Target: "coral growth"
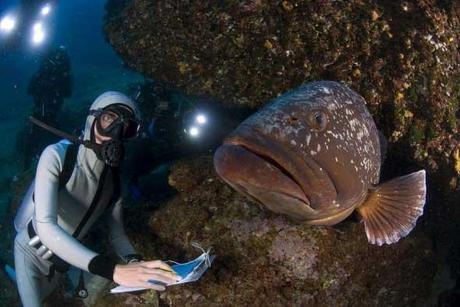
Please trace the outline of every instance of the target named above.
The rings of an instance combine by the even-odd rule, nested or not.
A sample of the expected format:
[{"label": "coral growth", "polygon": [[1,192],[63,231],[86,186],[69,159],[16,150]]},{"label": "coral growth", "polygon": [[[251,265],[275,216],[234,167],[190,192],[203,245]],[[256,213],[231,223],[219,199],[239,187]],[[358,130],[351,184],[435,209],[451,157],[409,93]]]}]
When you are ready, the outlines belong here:
[{"label": "coral growth", "polygon": [[280,231],[273,241],[269,251],[269,256],[270,264],[285,271],[284,275],[292,275],[292,278],[299,280],[311,279],[316,280],[319,278],[318,273],[315,269],[318,261],[319,252],[314,239],[307,237],[303,237],[294,229]]},{"label": "coral growth", "polygon": [[[147,258],[185,261],[195,257],[202,252],[191,246],[191,242],[197,242],[205,248],[210,248],[217,257],[212,266],[199,281],[188,285],[169,287],[166,292],[160,293],[160,305],[171,306],[216,306],[221,305],[244,306],[330,306],[369,305],[395,306],[402,302],[407,306],[414,306],[424,301],[429,295],[435,267],[431,245],[428,239],[420,231],[392,246],[376,247],[367,243],[362,224],[351,221],[341,224],[341,229],[300,225],[258,208],[256,204],[233,191],[213,175],[211,157],[202,157],[189,161],[182,161],[176,164],[171,175],[172,181],[178,186],[188,186],[187,192],[181,192],[154,212],[147,207],[131,208],[126,212],[128,232],[137,247]],[[139,294],[139,300],[146,300],[150,292]],[[126,295],[117,300],[111,299],[111,303],[126,301]],[[106,298],[101,298],[102,305]]]},{"label": "coral growth", "polygon": [[455,113],[458,108],[459,82],[458,29],[460,25],[458,2],[435,0],[395,2],[371,0],[365,1],[231,1],[223,3],[211,1],[137,1],[129,2],[109,1],[105,29],[109,41],[129,66],[151,77],[172,82],[193,93],[209,93],[230,104],[260,106],[280,94],[306,81],[321,79],[343,80],[365,97],[374,116],[387,137],[395,143],[401,142],[411,149],[414,158],[437,168],[441,159],[446,159],[458,144],[452,135],[458,131]]},{"label": "coral growth", "polygon": [[[364,97],[379,128],[389,141],[386,159],[383,169],[383,179],[397,176],[422,168],[428,169],[428,204],[420,224],[430,231],[438,246],[450,250],[447,254],[455,276],[460,276],[460,263],[458,255],[460,215],[460,180],[456,150],[460,149],[459,123],[460,71],[459,43],[460,7],[458,1],[415,0],[399,1],[368,0],[334,1],[315,0],[311,1],[149,1],[145,0],[125,1],[110,0],[108,4],[105,31],[108,40],[129,66],[151,77],[171,82],[191,93],[207,93],[219,98],[226,105],[261,106],[285,91],[305,82],[321,79],[339,80],[349,85]],[[384,296],[392,292],[382,289],[379,295]]]}]

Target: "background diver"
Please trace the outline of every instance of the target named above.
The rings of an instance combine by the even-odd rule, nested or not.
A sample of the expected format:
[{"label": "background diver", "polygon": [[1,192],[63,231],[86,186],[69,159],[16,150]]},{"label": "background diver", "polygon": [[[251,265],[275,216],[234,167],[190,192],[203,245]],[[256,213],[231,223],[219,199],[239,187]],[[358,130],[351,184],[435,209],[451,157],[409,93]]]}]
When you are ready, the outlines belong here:
[{"label": "background diver", "polygon": [[[64,98],[70,97],[72,93],[72,80],[70,60],[64,45],[51,49],[43,55],[39,69],[32,77],[29,83],[27,93],[32,96],[34,101],[32,113],[34,117],[51,125],[58,127],[58,115],[64,102]],[[24,169],[28,169],[35,156],[41,152],[51,140],[49,134],[36,126],[28,124],[22,132],[20,132],[17,143],[18,151],[23,153],[23,163]]]},{"label": "background diver", "polygon": [[[15,220],[15,226],[18,232],[15,241],[14,251],[17,283],[20,296],[24,306],[40,306],[42,301],[56,286],[60,276],[68,269],[70,265],[114,281],[120,285],[165,290],[164,286],[147,282],[151,279],[166,283],[174,282],[180,279],[168,265],[161,261],[141,261],[142,257],[134,249],[123,229],[122,202],[120,190],[119,166],[123,156],[123,142],[136,136],[139,129],[139,112],[135,103],[125,95],[117,92],[106,92],[98,97],[91,106],[86,121],[84,134],[81,139],[69,137],[73,144],[66,140],[50,145],[43,151],[38,164],[34,185],[26,195]],[[110,240],[117,254],[125,264],[119,264],[111,258],[90,250],[80,242],[88,231],[104,215],[110,227]],[[70,161],[74,160],[70,168],[70,177],[67,170]],[[32,206],[33,216],[27,214]]]},{"label": "background diver", "polygon": [[127,146],[127,156],[123,166],[123,179],[128,192],[125,196],[130,196],[131,200],[138,201],[157,201],[174,193],[174,191],[168,184],[169,165],[174,160],[204,154],[210,154],[220,145],[224,136],[234,129],[243,119],[251,114],[256,110],[249,108],[226,108],[212,97],[206,96],[189,96],[172,85],[161,81],[145,79],[142,83],[134,84],[130,89],[132,99],[137,103],[142,112],[142,129],[139,137]]}]

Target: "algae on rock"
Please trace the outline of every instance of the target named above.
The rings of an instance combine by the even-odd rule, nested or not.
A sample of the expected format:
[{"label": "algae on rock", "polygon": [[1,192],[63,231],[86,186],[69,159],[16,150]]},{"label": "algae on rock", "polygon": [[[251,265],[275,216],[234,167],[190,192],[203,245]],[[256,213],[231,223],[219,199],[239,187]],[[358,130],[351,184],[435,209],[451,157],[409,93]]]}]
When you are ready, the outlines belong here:
[{"label": "algae on rock", "polygon": [[[415,306],[425,301],[430,294],[431,283],[436,269],[431,244],[428,238],[420,231],[394,245],[379,247],[368,244],[364,232],[363,225],[352,221],[345,222],[338,228],[299,225],[261,209],[256,204],[233,191],[213,174],[212,157],[202,157],[192,160],[182,160],[173,167],[170,181],[179,187],[187,187],[182,192],[153,212],[146,207],[128,209],[126,223],[130,235],[134,240],[137,247],[147,258],[186,261],[202,253],[190,244],[195,241],[205,248],[212,247],[213,253],[217,256],[212,266],[199,281],[187,285],[168,287],[167,291],[160,294],[160,304],[172,306],[215,306],[220,305],[245,306],[338,306],[361,305],[395,306],[402,303],[407,306]],[[139,296],[144,297],[148,292]]]},{"label": "algae on rock", "polygon": [[437,244],[450,249],[449,258],[456,276],[460,276],[460,262],[456,256],[460,238],[456,235],[460,230],[460,187],[454,151],[460,149],[459,136],[460,60],[459,51],[460,5],[459,1],[414,0],[400,1],[369,0],[331,1],[327,0],[281,1],[198,1],[145,0],[127,1],[109,0],[105,25],[107,40],[130,67],[150,77],[170,82],[193,94],[211,94],[227,105],[261,106],[285,91],[312,80],[327,79],[345,82],[364,97],[379,128],[389,141],[386,159],[383,169],[383,179],[397,176],[422,168],[427,169],[429,203],[419,224],[431,232]]}]

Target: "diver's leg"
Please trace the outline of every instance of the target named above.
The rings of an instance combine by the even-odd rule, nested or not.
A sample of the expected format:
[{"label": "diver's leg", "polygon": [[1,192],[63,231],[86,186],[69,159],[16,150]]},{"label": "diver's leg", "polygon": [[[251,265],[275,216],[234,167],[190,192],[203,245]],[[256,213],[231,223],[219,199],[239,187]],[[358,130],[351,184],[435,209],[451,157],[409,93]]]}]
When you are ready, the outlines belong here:
[{"label": "diver's leg", "polygon": [[63,274],[60,273],[56,271],[55,272],[52,277],[53,278],[50,278],[44,275],[41,275],[41,281],[40,286],[41,284],[41,292],[40,290],[42,302],[45,298],[46,298],[56,289],[63,278]]},{"label": "diver's leg", "polygon": [[15,240],[15,249],[14,253],[17,283],[18,290],[24,307],[34,306],[41,306],[44,299],[52,293],[57,287],[62,279],[63,274],[56,271],[51,278],[43,274],[36,266]]},{"label": "diver's leg", "polygon": [[22,303],[24,307],[41,307],[41,297],[40,290],[41,274],[34,264],[24,252],[17,242],[15,241],[14,253],[15,263],[16,277],[18,290]]}]

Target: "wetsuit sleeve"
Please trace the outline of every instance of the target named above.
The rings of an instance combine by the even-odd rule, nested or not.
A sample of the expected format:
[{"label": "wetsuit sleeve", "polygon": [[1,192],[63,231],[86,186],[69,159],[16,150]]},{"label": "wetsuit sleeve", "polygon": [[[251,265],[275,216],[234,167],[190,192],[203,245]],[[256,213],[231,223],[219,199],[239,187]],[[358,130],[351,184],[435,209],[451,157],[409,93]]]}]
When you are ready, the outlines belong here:
[{"label": "wetsuit sleeve", "polygon": [[141,255],[137,254],[135,248],[134,248],[124,230],[123,223],[123,214],[122,199],[120,198],[113,207],[111,214],[110,214],[108,222],[110,227],[110,237],[111,243],[117,255],[121,258],[126,262],[132,261],[133,259],[141,260]]},{"label": "wetsuit sleeve", "polygon": [[[59,180],[59,176],[63,161],[56,146],[50,145],[45,149],[40,158],[37,169],[35,185],[35,211],[34,215],[36,230],[41,241],[46,247],[63,260],[76,267],[91,272],[90,267],[90,263],[94,258],[101,259],[100,255],[87,248],[60,227],[57,221],[57,215]],[[111,268],[107,268],[107,262],[104,262],[104,275],[97,274],[110,279],[113,279],[113,271],[115,264],[110,264]],[[110,269],[112,269],[112,275],[110,275]]]}]

